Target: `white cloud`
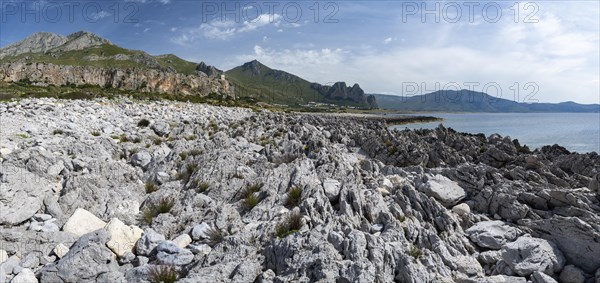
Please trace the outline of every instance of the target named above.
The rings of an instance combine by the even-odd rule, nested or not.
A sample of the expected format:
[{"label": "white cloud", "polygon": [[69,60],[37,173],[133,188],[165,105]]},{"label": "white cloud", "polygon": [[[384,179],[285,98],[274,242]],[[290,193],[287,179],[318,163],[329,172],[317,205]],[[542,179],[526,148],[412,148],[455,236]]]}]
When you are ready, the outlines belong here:
[{"label": "white cloud", "polygon": [[229,20],[215,19],[208,23],[203,23],[198,27],[185,30],[178,36],[172,39],[173,42],[182,45],[188,45],[199,39],[201,36],[210,39],[227,40],[232,38],[237,34],[252,32],[267,26],[272,25],[276,27],[280,26],[282,20],[282,16],[278,14],[262,14],[252,20],[239,23]]},{"label": "white cloud", "polygon": [[387,37],[389,38],[384,39],[383,43],[386,44],[387,44],[391,43],[394,39],[391,37]]}]

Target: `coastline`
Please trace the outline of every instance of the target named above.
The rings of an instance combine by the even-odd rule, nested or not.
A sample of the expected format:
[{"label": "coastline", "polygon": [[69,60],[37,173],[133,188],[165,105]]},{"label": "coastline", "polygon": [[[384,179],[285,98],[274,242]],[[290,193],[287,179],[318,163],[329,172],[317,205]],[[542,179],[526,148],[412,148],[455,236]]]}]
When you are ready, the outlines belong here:
[{"label": "coastline", "polygon": [[[74,281],[82,275],[101,281],[108,272],[114,281],[132,281],[138,278],[150,278],[148,270],[163,264],[185,272],[180,282],[197,282],[201,277],[217,281],[274,279],[283,283],[295,280],[315,281],[424,282],[486,282],[503,280],[526,281],[532,274],[517,274],[506,262],[538,267],[557,276],[564,269],[574,269],[586,274],[599,274],[600,222],[597,215],[600,202],[598,154],[570,153],[557,144],[532,151],[507,137],[464,134],[444,127],[415,131],[392,131],[381,116],[311,113],[283,113],[250,109],[164,101],[139,103],[126,100],[80,100],[26,99],[0,104],[0,113],[7,122],[0,137],[4,195],[0,200],[0,245],[15,262],[19,254],[30,258],[62,246],[72,251],[49,259],[47,263],[30,265],[42,282]],[[85,254],[99,250],[103,261],[91,265]],[[43,236],[43,247],[24,243],[39,242]],[[521,257],[522,250],[536,257]],[[118,250],[112,239],[128,251]],[[308,275],[301,270],[317,270]]]}]

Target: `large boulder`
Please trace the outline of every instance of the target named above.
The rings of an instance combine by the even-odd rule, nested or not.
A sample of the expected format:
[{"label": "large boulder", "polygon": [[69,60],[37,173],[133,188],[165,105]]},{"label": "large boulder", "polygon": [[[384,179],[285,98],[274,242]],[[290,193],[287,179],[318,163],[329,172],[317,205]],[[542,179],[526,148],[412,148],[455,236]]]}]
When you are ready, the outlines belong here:
[{"label": "large boulder", "polygon": [[471,240],[479,246],[485,248],[494,249],[499,250],[505,243],[510,242],[517,238],[521,233],[518,229],[508,225],[501,221],[483,221],[477,223],[466,230],[466,232]]},{"label": "large boulder", "polygon": [[559,278],[562,283],[584,283],[586,278],[584,272],[578,268],[573,265],[566,265],[560,274]]},{"label": "large boulder", "polygon": [[45,195],[45,193],[51,190],[52,184],[46,179],[30,172],[24,168],[15,166],[11,164],[3,163],[0,167],[0,181],[2,188],[0,192],[0,224],[5,225],[17,225],[27,220],[41,209]]},{"label": "large boulder", "polygon": [[121,257],[127,252],[132,252],[135,245],[138,240],[143,235],[143,230],[138,227],[133,225],[129,226],[126,225],[117,218],[113,218],[106,226],[106,230],[108,231],[111,236],[111,240],[107,242],[107,246],[117,255]]},{"label": "large boulder", "polygon": [[194,258],[194,254],[190,251],[177,246],[177,244],[171,241],[162,241],[156,248],[157,253],[156,256],[157,259],[161,264],[175,266],[180,266],[185,265],[191,263]]},{"label": "large boulder", "polygon": [[106,247],[106,243],[110,240],[110,235],[108,231],[101,229],[83,236],[78,239],[63,258],[56,262],[46,266],[39,271],[39,275],[41,282],[124,282],[123,274],[119,270],[119,266],[114,253]]},{"label": "large boulder", "polygon": [[150,228],[146,228],[141,238],[137,242],[135,247],[137,255],[149,256],[158,245],[160,243],[166,240],[164,236],[156,232]]},{"label": "large boulder", "polygon": [[523,221],[523,224],[533,230],[532,235],[549,240],[555,243],[569,262],[575,263],[584,271],[591,274],[595,272],[600,266],[600,232],[590,225],[577,217],[565,217],[555,216],[555,218],[532,221]]},{"label": "large boulder", "polygon": [[427,181],[419,186],[419,189],[427,195],[434,198],[447,207],[451,207],[456,204],[464,198],[465,198],[466,194],[463,188],[461,187],[455,182],[442,175],[436,175],[432,177],[429,177]]},{"label": "large boulder", "polygon": [[530,276],[533,272],[538,271],[551,275],[561,270],[565,263],[565,258],[561,252],[554,243],[543,239],[528,237],[520,237],[515,241],[507,244],[502,247],[502,257],[505,263],[509,266],[512,271],[520,276]]},{"label": "large boulder", "polygon": [[104,228],[106,225],[106,223],[88,211],[82,208],[78,208],[62,227],[63,231],[69,232],[77,236],[81,236],[88,233]]}]

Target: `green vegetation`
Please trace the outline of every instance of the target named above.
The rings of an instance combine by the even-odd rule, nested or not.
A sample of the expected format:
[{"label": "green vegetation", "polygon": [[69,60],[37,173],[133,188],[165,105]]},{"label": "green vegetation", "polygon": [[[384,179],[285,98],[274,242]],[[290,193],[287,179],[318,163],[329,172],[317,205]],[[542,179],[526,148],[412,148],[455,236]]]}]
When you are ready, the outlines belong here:
[{"label": "green vegetation", "polygon": [[259,197],[255,194],[251,194],[244,198],[244,204],[248,210],[252,210],[260,201]]},{"label": "green vegetation", "polygon": [[211,185],[205,182],[200,183],[197,187],[198,191],[198,192],[203,193],[207,191],[210,186]]},{"label": "green vegetation", "polygon": [[175,203],[174,199],[171,197],[164,197],[160,200],[159,200],[158,204],[152,204],[148,207],[142,211],[142,218],[148,225],[152,225],[153,220],[157,215],[170,212]]},{"label": "green vegetation", "polygon": [[[254,104],[259,103],[268,103],[273,105],[262,105],[276,108],[282,104],[286,108],[291,107],[295,109],[304,108],[301,106],[311,102],[315,102],[325,104],[334,104],[340,106],[352,106],[361,107],[362,105],[353,102],[349,100],[343,100],[329,99],[319,93],[310,87],[311,83],[299,77],[280,70],[274,70],[256,61],[253,66],[249,67],[248,63],[230,70],[225,73],[227,78],[235,87],[237,99],[245,99]],[[258,68],[260,72],[256,72],[251,68]],[[323,105],[323,109],[328,109],[331,107]],[[316,107],[309,107],[313,109]]]},{"label": "green vegetation", "polygon": [[[142,51],[126,49],[115,45],[107,44],[91,47],[81,50],[75,50],[63,52],[56,50],[52,50],[45,53],[26,53],[15,56],[10,56],[3,58],[0,62],[7,62],[22,61],[40,63],[48,63],[60,65],[81,66],[86,66],[104,68],[129,68],[152,69],[160,68],[164,69],[171,68],[180,73],[188,75],[195,74],[196,63],[186,61],[172,54],[156,56],[152,56]],[[139,59],[138,60],[132,59],[127,60],[117,59],[117,57],[125,58],[127,56]]]},{"label": "green vegetation", "polygon": [[64,134],[64,130],[60,129],[56,129],[53,131],[53,135],[60,135]]},{"label": "green vegetation", "polygon": [[217,228],[214,228],[210,227],[205,233],[208,239],[209,244],[212,246],[214,246],[220,243],[224,240],[225,236],[224,232]]},{"label": "green vegetation", "polygon": [[97,137],[101,135],[101,132],[99,131],[93,131],[92,130],[91,135]]},{"label": "green vegetation", "polygon": [[299,231],[302,228],[303,224],[303,216],[299,213],[294,213],[296,212],[289,214],[287,218],[282,221],[284,222],[279,223],[276,227],[276,236],[279,238],[284,238],[289,235]]},{"label": "green vegetation", "polygon": [[176,268],[172,266],[160,265],[155,265],[150,268],[149,273],[150,281],[153,283],[172,283],[176,282],[179,277],[179,275]]},{"label": "green vegetation", "polygon": [[416,259],[420,258],[422,256],[422,252],[420,248],[416,245],[412,245],[410,249],[409,254],[412,256]]},{"label": "green vegetation", "polygon": [[285,205],[288,208],[290,208],[298,206],[301,202],[302,193],[302,189],[298,187],[293,187],[288,191],[286,200]]},{"label": "green vegetation", "polygon": [[30,138],[31,137],[26,134],[20,133],[18,134],[16,134],[16,136],[21,138],[24,139]]},{"label": "green vegetation", "polygon": [[141,119],[137,124],[138,127],[148,127],[150,125],[150,121],[146,119]]},{"label": "green vegetation", "polygon": [[154,193],[152,192],[158,191],[159,187],[155,184],[151,182],[147,182],[145,185],[145,190],[147,194]]}]

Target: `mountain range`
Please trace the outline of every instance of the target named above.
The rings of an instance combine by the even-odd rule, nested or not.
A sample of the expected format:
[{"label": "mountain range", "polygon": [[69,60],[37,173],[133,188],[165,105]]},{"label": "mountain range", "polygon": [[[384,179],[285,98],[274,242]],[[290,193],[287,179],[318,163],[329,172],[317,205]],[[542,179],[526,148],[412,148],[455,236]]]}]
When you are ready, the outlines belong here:
[{"label": "mountain range", "polygon": [[9,83],[30,83],[37,86],[98,86],[102,88],[120,89],[150,93],[162,93],[206,96],[212,94],[219,94],[238,99],[295,106],[313,107],[320,104],[366,108],[376,108],[375,97],[366,95],[358,85],[347,87],[344,82],[337,83],[330,87],[310,82],[287,72],[272,69],[255,60],[225,72],[203,62],[197,63],[190,62],[171,54],[154,56],[142,51],[126,49],[118,46],[107,40],[85,30],[65,36],[44,32],[36,33],[20,41],[0,49],[0,80]]},{"label": "mountain range", "polygon": [[84,30],[65,36],[44,32],[35,33],[23,40],[0,49],[0,81],[2,92],[16,91],[18,95],[27,95],[31,90],[28,86],[52,88],[47,92],[61,91],[64,86],[80,88],[90,86],[114,90],[122,90],[134,93],[181,95],[188,98],[209,96],[215,94],[230,99],[252,103],[278,104],[293,108],[346,107],[369,109],[379,108],[411,112],[600,112],[600,104],[584,105],[573,102],[554,103],[521,103],[501,98],[496,98],[484,93],[465,90],[436,91],[428,94],[406,97],[381,94],[368,94],[357,84],[349,86],[343,81],[329,86],[311,82],[293,74],[280,70],[273,69],[256,60],[251,61],[227,71],[220,70],[203,62],[195,63],[180,58],[172,54],[154,56],[142,51],[122,48],[99,36]]},{"label": "mountain range", "polygon": [[373,94],[382,109],[421,112],[483,112],[506,113],[547,112],[567,112],[596,113],[600,112],[600,104],[579,104],[574,102],[552,103],[529,103],[517,102],[499,97],[495,97],[485,93],[463,89],[459,91],[455,90],[442,90],[427,94],[411,96],[400,96],[380,94]]}]

